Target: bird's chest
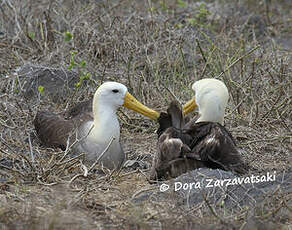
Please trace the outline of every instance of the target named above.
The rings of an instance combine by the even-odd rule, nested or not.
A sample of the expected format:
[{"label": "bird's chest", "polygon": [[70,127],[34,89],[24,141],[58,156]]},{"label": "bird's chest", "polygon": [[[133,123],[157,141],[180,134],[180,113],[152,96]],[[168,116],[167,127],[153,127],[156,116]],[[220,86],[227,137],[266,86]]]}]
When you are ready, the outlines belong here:
[{"label": "bird's chest", "polygon": [[111,139],[107,142],[102,142],[104,143],[98,142],[92,142],[92,141],[87,139],[87,140],[82,141],[79,146],[79,151],[83,151],[85,154],[85,158],[87,162],[92,163],[99,159],[99,163],[100,163],[104,166],[110,169],[116,168],[118,166],[124,161],[125,157],[119,142],[115,139]]}]

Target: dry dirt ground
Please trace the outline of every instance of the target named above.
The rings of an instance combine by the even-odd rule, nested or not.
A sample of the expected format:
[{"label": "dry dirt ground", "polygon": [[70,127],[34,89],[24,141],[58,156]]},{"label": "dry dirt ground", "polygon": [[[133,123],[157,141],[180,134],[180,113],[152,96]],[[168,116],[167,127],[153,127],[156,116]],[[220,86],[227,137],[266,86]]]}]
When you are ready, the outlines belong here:
[{"label": "dry dirt ground", "polygon": [[[291,172],[292,135],[291,131],[292,27],[292,4],[290,0],[266,0],[261,1],[241,0],[197,1],[183,0],[157,1],[105,0],[87,1],[0,0],[0,211],[0,229],[167,229],[291,229]],[[158,185],[149,184],[147,178],[152,158],[156,150],[156,124],[125,109],[119,111],[124,149],[134,163],[117,174],[100,177],[91,172],[85,178],[78,159],[69,160],[60,149],[55,150],[42,147],[34,136],[32,121],[38,110],[48,109],[62,113],[72,105],[92,97],[96,87],[106,80],[114,80],[125,84],[130,92],[143,103],[159,111],[163,111],[174,97],[184,104],[193,94],[190,86],[194,81],[206,77],[212,77],[224,80],[230,91],[230,98],[225,118],[226,126],[234,136],[245,160],[253,169],[250,173],[263,174],[276,171],[279,178],[288,175],[288,181],[282,181],[286,187],[279,185],[263,195],[261,202],[232,208],[223,202],[218,205],[211,203],[208,197],[190,206],[176,201],[178,195],[173,193],[167,197],[157,193]],[[157,199],[147,199],[148,193],[157,194]]]}]

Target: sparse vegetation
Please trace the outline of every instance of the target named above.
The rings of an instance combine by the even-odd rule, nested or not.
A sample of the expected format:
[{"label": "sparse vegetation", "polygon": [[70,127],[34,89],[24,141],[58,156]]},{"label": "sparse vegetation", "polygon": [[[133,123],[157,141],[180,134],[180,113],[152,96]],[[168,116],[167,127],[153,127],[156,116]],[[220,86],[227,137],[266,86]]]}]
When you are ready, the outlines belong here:
[{"label": "sparse vegetation", "polygon": [[[79,157],[69,160],[66,152],[41,147],[33,135],[33,118],[38,110],[49,109],[62,113],[71,105],[92,97],[97,86],[108,80],[114,80],[125,84],[130,92],[143,103],[159,111],[163,111],[175,96],[183,104],[193,95],[190,85],[196,80],[207,77],[223,79],[230,91],[230,99],[225,119],[226,126],[231,131],[243,153],[243,157],[258,173],[268,171],[291,172],[292,132],[291,112],[292,108],[291,98],[292,6],[289,0],[252,1],[248,0],[193,1],[187,0],[149,1],[116,0],[84,1],[5,0],[0,3],[0,202],[0,229],[110,229],[114,228],[137,229],[163,228],[210,229],[259,229],[264,226],[276,229],[291,229],[291,193],[279,189],[266,197],[264,201],[255,207],[243,207],[239,210],[226,210],[222,201],[218,207],[210,206],[207,201],[188,209],[173,202],[161,202],[152,200],[136,203],[132,199],[143,191],[154,190],[158,187],[147,182],[147,171],[124,169],[120,173],[100,178],[94,172],[85,177],[80,164]],[[24,78],[19,78],[16,69],[28,63],[55,68],[62,68],[77,71],[79,78],[74,90],[66,95],[69,99],[57,103],[50,97],[32,102],[23,96],[26,87]],[[119,112],[124,148],[130,159],[141,159],[149,164],[156,149],[156,124],[122,108]],[[38,85],[38,93],[43,94],[49,89],[44,85]]]}]

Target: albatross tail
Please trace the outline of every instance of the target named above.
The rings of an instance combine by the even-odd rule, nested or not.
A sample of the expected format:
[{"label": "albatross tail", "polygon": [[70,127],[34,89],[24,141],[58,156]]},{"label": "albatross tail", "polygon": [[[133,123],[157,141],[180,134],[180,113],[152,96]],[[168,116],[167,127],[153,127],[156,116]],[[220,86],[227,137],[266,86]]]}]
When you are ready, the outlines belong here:
[{"label": "albatross tail", "polygon": [[172,127],[176,128],[177,129],[182,129],[184,126],[184,119],[182,110],[182,106],[180,105],[178,101],[172,101],[167,111],[171,118]]},{"label": "albatross tail", "polygon": [[167,129],[171,127],[176,129],[181,130],[184,126],[185,123],[182,111],[182,108],[178,101],[172,101],[170,105],[167,110],[167,113],[163,112],[160,113],[160,117],[158,119],[159,127],[157,131],[158,137],[160,137],[166,130]]}]

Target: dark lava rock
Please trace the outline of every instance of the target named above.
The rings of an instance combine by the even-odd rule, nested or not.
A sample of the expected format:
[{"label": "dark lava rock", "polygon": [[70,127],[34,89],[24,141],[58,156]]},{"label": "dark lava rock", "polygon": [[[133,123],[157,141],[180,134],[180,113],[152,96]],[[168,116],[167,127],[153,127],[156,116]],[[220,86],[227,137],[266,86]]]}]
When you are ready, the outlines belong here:
[{"label": "dark lava rock", "polygon": [[[29,100],[36,100],[43,97],[43,96],[47,97],[49,96],[52,101],[56,103],[61,103],[70,95],[71,95],[76,83],[79,81],[79,77],[77,73],[73,71],[70,71],[64,68],[54,68],[50,67],[27,64],[20,68],[20,69],[17,73],[20,81],[23,86],[23,93],[25,97]],[[43,93],[40,93],[38,87],[43,86]]]},{"label": "dark lava rock", "polygon": [[153,191],[141,193],[137,197],[133,197],[133,201],[139,202],[151,199],[158,201],[175,203],[178,206],[184,206],[189,208],[207,200],[211,206],[220,206],[231,209],[245,207],[243,206],[255,205],[277,190],[287,193],[292,192],[292,173],[291,169],[285,172],[278,172],[274,171],[251,175],[246,175],[239,177],[229,172],[217,169],[200,168],[189,172],[171,180],[158,183],[158,188]]}]

